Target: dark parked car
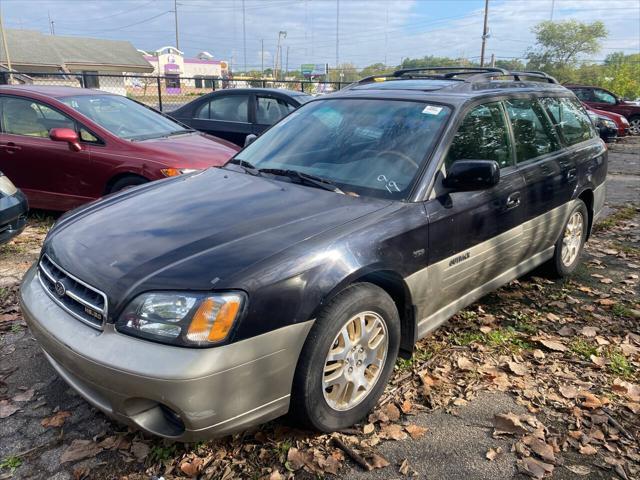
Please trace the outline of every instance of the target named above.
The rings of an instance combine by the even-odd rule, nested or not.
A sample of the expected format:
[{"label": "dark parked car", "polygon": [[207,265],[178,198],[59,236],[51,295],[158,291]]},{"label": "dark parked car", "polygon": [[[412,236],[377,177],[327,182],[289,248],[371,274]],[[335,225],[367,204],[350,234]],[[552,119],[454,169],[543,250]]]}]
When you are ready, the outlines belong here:
[{"label": "dark parked car", "polygon": [[124,188],[182,173],[222,165],[239,150],[231,143],[199,133],[151,109],[125,97],[88,89],[65,87],[27,86],[1,86],[0,91],[0,115],[2,122],[0,134],[0,167],[28,197],[31,207],[58,210],[66,210]]},{"label": "dark parked car", "polygon": [[616,143],[618,136],[618,125],[611,119],[606,116],[599,114],[597,110],[587,107],[586,109],[588,114],[598,131],[601,139],[607,143]]},{"label": "dark parked car", "polygon": [[0,171],[0,245],[5,243],[22,232],[26,224],[26,217],[28,210],[28,205],[27,200],[23,193],[15,187],[11,180]]},{"label": "dark parked car", "polygon": [[630,132],[634,135],[640,135],[640,106],[635,102],[628,101],[605,89],[591,86],[573,85],[566,85],[566,87],[573,91],[580,100],[589,106],[598,109],[613,112],[622,115],[627,118],[630,124]]},{"label": "dark parked car", "polygon": [[305,93],[280,89],[244,88],[221,90],[205,95],[170,113],[172,117],[193,128],[230,141],[240,146],[244,145],[246,137],[251,134],[258,135],[292,111],[313,97]]},{"label": "dark parked car", "polygon": [[48,234],[39,261],[25,276],[21,290],[22,312],[33,334],[60,375],[93,405],[115,418],[157,435],[186,441],[224,434],[289,413],[301,423],[324,431],[342,429],[362,419],[377,402],[399,356],[410,357],[416,342],[478,298],[542,264],[559,277],[575,271],[584,245],[603,204],[608,152],[578,98],[542,73],[512,73],[499,69],[400,70],[383,81],[367,79],[338,92],[306,103],[255,140],[224,167],[182,176],[111,196],[61,219]]}]

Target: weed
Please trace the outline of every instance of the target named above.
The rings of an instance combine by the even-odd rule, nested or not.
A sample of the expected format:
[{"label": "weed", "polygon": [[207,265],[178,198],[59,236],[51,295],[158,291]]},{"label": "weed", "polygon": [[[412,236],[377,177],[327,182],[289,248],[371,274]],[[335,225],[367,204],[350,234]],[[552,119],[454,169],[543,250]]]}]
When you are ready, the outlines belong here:
[{"label": "weed", "polygon": [[636,211],[635,207],[630,205],[621,208],[598,223],[593,228],[594,232],[606,231],[616,226],[621,222],[630,220],[634,218]]},{"label": "weed", "polygon": [[171,444],[167,445],[163,444],[156,444],[151,447],[149,457],[151,463],[163,462],[172,458],[177,454],[177,444]]},{"label": "weed", "polygon": [[21,458],[17,456],[9,456],[0,462],[0,469],[9,469],[12,475],[15,471],[15,470],[21,466],[23,462]]},{"label": "weed", "polygon": [[480,343],[484,343],[484,335],[479,332],[465,332],[463,333],[454,335],[452,339],[453,343],[459,346],[467,346],[475,342]]},{"label": "weed", "polygon": [[398,358],[396,361],[396,367],[399,371],[403,371],[408,370],[413,366],[414,361],[414,357],[408,358],[410,359]]},{"label": "weed", "polygon": [[609,360],[608,368],[611,373],[627,378],[632,377],[634,370],[632,366],[631,366],[626,358],[619,350],[615,349],[610,349],[605,352],[606,356]]},{"label": "weed", "polygon": [[593,345],[586,341],[582,339],[576,338],[570,343],[569,347],[572,352],[586,360],[590,359],[591,355],[597,355],[597,348]]},{"label": "weed", "polygon": [[16,323],[13,323],[11,327],[11,332],[13,333],[17,333],[21,332],[22,328],[20,324]]},{"label": "weed", "polygon": [[625,305],[621,303],[617,303],[612,306],[611,310],[614,315],[618,317],[632,317],[630,309],[625,306]]}]

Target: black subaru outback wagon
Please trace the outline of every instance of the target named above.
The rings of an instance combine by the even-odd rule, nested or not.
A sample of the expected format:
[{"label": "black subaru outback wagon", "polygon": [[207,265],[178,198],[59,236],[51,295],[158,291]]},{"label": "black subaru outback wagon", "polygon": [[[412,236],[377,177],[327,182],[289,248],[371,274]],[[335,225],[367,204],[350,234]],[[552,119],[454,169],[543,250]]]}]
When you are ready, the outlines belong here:
[{"label": "black subaru outback wagon", "polygon": [[607,152],[576,96],[543,73],[480,69],[400,70],[389,76],[365,79],[335,94],[312,100],[280,121],[221,168],[194,173],[122,192],[64,216],[48,234],[38,263],[26,274],[21,291],[24,316],[56,372],[91,403],[113,417],[155,434],[183,441],[229,433],[289,412],[302,423],[329,432],[358,422],[380,397],[398,355],[410,355],[415,342],[476,299],[544,263],[559,276],[570,274],[579,262],[581,250],[604,200]]}]

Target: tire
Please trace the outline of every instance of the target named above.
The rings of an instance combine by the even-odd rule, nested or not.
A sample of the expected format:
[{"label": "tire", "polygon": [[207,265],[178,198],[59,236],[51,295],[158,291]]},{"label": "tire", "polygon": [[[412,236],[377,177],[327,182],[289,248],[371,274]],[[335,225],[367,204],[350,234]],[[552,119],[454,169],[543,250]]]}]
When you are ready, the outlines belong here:
[{"label": "tire", "polygon": [[129,175],[119,179],[115,182],[113,184],[107,193],[113,193],[142,184],[147,183],[149,180],[141,176]]},{"label": "tire", "polygon": [[[547,264],[547,272],[552,276],[556,278],[566,277],[575,271],[581,259],[583,247],[586,240],[589,221],[589,216],[587,208],[582,200],[577,200],[577,203],[571,211],[564,225],[560,236],[556,243],[553,257]],[[581,219],[581,227],[574,223],[570,224],[577,216]],[[580,235],[578,240],[577,231],[575,236],[568,234],[571,229],[578,230]]]},{"label": "tire", "polygon": [[640,115],[634,115],[629,119],[630,127],[630,134],[633,135],[640,135]]},{"label": "tire", "polygon": [[[306,340],[298,361],[293,383],[290,416],[297,426],[301,425],[329,433],[350,426],[361,420],[375,405],[383,392],[395,365],[400,343],[400,319],[395,303],[384,290],[370,283],[357,283],[344,290],[322,309]],[[349,349],[341,333],[349,323],[361,325],[360,318],[365,318],[364,337],[361,341],[363,346]],[[338,395],[341,385],[333,385],[326,388],[323,383],[332,376],[339,376],[347,386],[341,390],[346,393],[351,387],[351,402],[342,402]],[[327,358],[331,348],[341,352],[348,352],[345,359],[332,362]],[[354,390],[355,383],[347,381],[346,376],[367,381],[368,385]],[[330,364],[333,369],[329,374],[325,373],[325,366]],[[368,361],[378,361],[381,367],[376,368]],[[367,344],[367,331],[373,335]],[[386,340],[379,334],[386,329]],[[386,343],[386,356],[381,352]],[[358,333],[353,329],[354,338]],[[371,350],[368,345],[376,347]]]}]

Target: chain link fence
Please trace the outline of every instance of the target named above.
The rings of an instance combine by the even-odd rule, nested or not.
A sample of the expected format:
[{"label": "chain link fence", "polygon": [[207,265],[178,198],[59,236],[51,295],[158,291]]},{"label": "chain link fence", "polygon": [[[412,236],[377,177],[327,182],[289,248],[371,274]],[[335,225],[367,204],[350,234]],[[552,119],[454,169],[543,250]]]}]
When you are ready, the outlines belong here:
[{"label": "chain link fence", "polygon": [[349,82],[334,82],[301,80],[241,79],[206,77],[184,77],[176,75],[157,76],[151,75],[80,73],[45,73],[23,72],[9,74],[4,71],[0,77],[0,83],[64,86],[96,89],[125,96],[150,106],[164,112],[170,112],[188,103],[197,97],[218,90],[236,88],[266,88],[285,89],[303,92],[313,95],[319,95],[334,92],[349,84]]}]

